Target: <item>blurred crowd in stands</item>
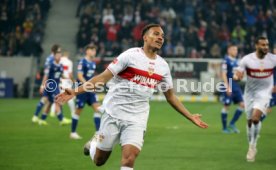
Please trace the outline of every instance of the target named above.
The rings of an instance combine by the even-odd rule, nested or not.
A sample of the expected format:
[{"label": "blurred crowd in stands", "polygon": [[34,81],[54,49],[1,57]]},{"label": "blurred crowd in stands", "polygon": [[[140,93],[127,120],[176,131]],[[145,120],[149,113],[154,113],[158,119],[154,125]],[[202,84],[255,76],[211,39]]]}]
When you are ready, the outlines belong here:
[{"label": "blurred crowd in stands", "polygon": [[[116,56],[121,52],[131,47],[142,45],[140,34],[143,26],[149,23],[158,23],[163,27],[166,36],[164,45],[160,54],[165,57],[206,58],[221,58],[225,52],[226,48],[229,43],[236,43],[239,47],[239,54],[242,55],[250,52],[254,50],[254,38],[259,35],[268,36],[270,43],[272,49],[276,44],[276,0],[79,0],[79,5],[76,14],[80,21],[79,30],[76,36],[76,44],[79,54],[83,54],[83,48],[88,44],[92,43],[98,45],[98,52],[99,56]],[[19,55],[40,57],[43,51],[41,44],[43,40],[44,30],[48,12],[51,6],[51,0],[0,0],[0,55],[10,56]]]},{"label": "blurred crowd in stands", "polygon": [[87,44],[92,43],[98,46],[98,51],[100,56],[115,56],[130,47],[137,46],[141,46],[141,30],[145,24],[152,23],[160,23],[165,31],[166,39],[161,53],[163,57],[207,58],[222,58],[228,44],[233,43],[238,44],[240,55],[254,51],[254,41],[255,37],[260,35],[267,36],[270,42],[271,48],[276,44],[276,1],[270,0],[189,0],[104,0],[80,0],[76,15],[80,20],[79,30],[77,34],[76,43],[78,49],[80,53]]},{"label": "blurred crowd in stands", "polygon": [[23,56],[31,56],[40,57],[43,51],[41,44],[43,40],[45,21],[46,21],[48,12],[51,6],[50,0],[1,0],[0,3],[0,55],[7,56],[14,56],[18,55]]}]

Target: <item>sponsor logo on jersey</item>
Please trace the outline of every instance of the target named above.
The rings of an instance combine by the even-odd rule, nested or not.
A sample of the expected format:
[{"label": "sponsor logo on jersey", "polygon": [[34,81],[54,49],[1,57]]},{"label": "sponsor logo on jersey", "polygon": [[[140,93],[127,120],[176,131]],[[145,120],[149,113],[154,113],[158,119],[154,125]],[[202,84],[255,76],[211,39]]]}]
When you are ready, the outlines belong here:
[{"label": "sponsor logo on jersey", "polygon": [[270,77],[273,73],[273,68],[269,69],[255,69],[247,68],[246,71],[247,71],[247,75],[253,78],[265,78]]},{"label": "sponsor logo on jersey", "polygon": [[145,86],[152,88],[155,88],[158,83],[162,80],[162,76],[153,72],[155,71],[153,69],[150,74],[149,71],[142,70],[135,68],[131,67],[127,67],[125,70],[118,74],[121,78],[123,78],[140,85]]},{"label": "sponsor logo on jersey", "polygon": [[158,80],[151,78],[139,75],[135,75],[130,81],[135,82],[138,84],[146,86],[153,88],[157,86],[156,85],[160,82]]}]

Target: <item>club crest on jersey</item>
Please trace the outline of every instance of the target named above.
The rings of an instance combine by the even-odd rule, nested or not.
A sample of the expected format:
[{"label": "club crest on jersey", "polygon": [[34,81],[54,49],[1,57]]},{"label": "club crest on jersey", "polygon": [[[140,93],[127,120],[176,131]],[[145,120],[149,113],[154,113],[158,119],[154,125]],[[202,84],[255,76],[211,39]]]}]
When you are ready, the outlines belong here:
[{"label": "club crest on jersey", "polygon": [[148,73],[151,77],[154,73],[154,68],[150,67],[148,69]]}]

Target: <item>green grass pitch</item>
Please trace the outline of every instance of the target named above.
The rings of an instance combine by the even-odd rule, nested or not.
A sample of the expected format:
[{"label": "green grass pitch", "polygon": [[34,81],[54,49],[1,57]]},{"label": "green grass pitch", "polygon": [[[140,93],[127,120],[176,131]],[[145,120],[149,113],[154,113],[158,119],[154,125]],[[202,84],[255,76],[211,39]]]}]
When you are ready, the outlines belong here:
[{"label": "green grass pitch", "polygon": [[[241,170],[271,170],[276,169],[276,128],[275,123],[276,117],[275,108],[264,122],[260,138],[258,144],[258,152],[255,163],[250,163],[246,162],[245,157],[248,147],[246,139],[245,124],[246,123],[244,113],[237,125],[241,130],[241,134],[233,134],[227,135],[221,133],[221,126],[220,115],[221,105],[218,103],[185,103],[186,107],[194,113],[202,113],[204,121],[208,122],[210,128],[203,130],[198,128],[176,112],[165,102],[151,102],[151,110],[144,146],[136,162],[135,167],[136,170]],[[97,167],[91,163],[90,158],[83,155],[82,150],[84,144],[90,138],[94,131],[92,115],[92,109],[86,107],[81,116],[78,129],[79,134],[83,136],[83,140],[75,141],[69,139],[70,126],[59,126],[57,119],[48,117],[49,126],[40,126],[31,123],[31,118],[38,100],[16,99],[0,99],[0,170],[83,170],[87,169],[116,170],[120,169],[120,161],[121,153],[119,145],[115,148],[110,158],[105,165],[101,167]],[[69,117],[68,108],[65,105],[64,110],[66,117]],[[233,113],[234,107],[231,108]]]}]

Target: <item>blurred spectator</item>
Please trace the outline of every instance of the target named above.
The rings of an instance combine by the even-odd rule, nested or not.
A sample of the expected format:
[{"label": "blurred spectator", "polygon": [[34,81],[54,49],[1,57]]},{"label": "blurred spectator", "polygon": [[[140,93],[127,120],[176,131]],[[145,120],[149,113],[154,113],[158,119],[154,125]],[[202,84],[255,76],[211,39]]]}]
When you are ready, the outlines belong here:
[{"label": "blurred spectator", "polygon": [[46,18],[51,5],[49,0],[2,0],[0,3],[0,50],[0,55],[9,56],[20,55],[27,56],[31,55],[40,58],[42,51],[41,44],[43,40],[44,30]]},{"label": "blurred spectator", "polygon": [[182,55],[182,58],[185,54],[185,49],[182,43],[180,42],[182,41],[179,41],[176,46],[174,50],[174,55],[179,56],[177,57],[181,57]]},{"label": "blurred spectator", "polygon": [[[242,1],[232,0],[228,1],[222,0],[194,0],[190,1],[176,0],[111,0],[100,1],[84,0],[80,0],[77,16],[80,16],[80,27],[77,36],[77,47],[80,51],[86,45],[90,43],[94,43],[99,46],[100,56],[115,56],[121,49],[121,52],[133,45],[141,46],[141,31],[144,26],[149,23],[158,23],[163,27],[167,41],[164,44],[164,48],[160,52],[165,57],[179,57],[200,58],[204,57],[217,58],[221,58],[223,53],[229,43],[236,43],[239,47],[239,53],[243,54],[253,50],[255,37],[259,35],[267,35],[272,48],[276,43],[276,1],[271,0],[264,3],[260,0],[246,1]],[[92,31],[96,27],[98,31]]]}]

